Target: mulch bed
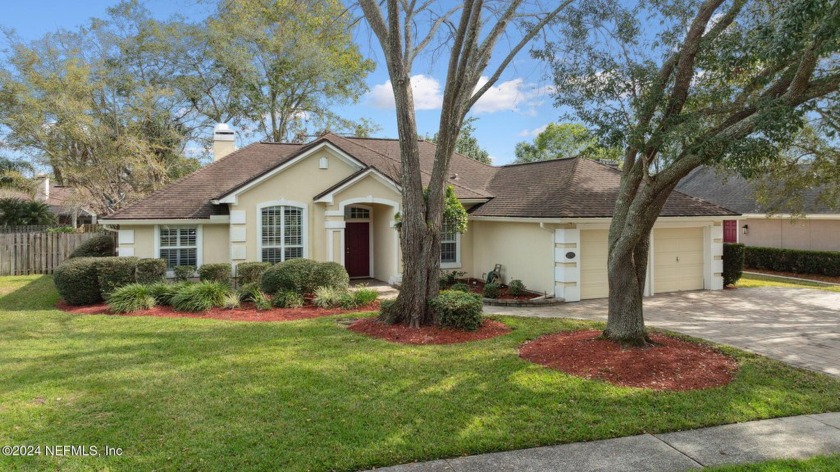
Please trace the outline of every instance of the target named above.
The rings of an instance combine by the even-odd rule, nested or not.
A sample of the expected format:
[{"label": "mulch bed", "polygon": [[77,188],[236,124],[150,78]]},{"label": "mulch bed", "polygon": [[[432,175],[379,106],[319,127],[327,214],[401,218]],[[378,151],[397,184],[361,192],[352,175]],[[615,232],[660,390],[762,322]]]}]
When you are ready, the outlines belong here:
[{"label": "mulch bed", "polygon": [[804,274],[791,272],[767,270],[761,269],[745,268],[746,271],[759,273],[772,276],[776,276],[791,277],[803,279],[836,284],[840,284],[840,276],[831,276],[815,274]]},{"label": "mulch bed", "polygon": [[[542,295],[542,294],[525,290],[525,294],[516,296],[512,295],[508,292],[508,285],[501,285],[500,290],[500,295],[495,299],[510,300],[529,300]],[[465,283],[470,287],[472,293],[478,294],[483,297],[483,291],[485,282],[478,279],[471,278],[473,279],[462,280],[458,280],[458,282]]]},{"label": "mulch bed", "polygon": [[731,382],[738,367],[736,360],[709,347],[654,333],[649,336],[656,345],[640,348],[623,348],[614,342],[598,338],[602,332],[594,329],[542,336],[520,347],[520,357],[547,367],[585,378],[603,380],[619,386],[646,388],[656,390],[690,390],[711,388],[725,385]]},{"label": "mulch bed", "polygon": [[404,325],[391,325],[380,322],[375,318],[365,318],[352,323],[348,328],[359,333],[397,343],[410,344],[455,344],[492,338],[509,333],[511,329],[503,323],[493,320],[484,320],[482,326],[477,330],[473,332],[468,331],[430,326],[418,328],[410,328]]},{"label": "mulch bed", "polygon": [[289,321],[316,318],[338,314],[377,311],[379,307],[379,302],[375,302],[369,305],[352,309],[326,309],[310,306],[295,309],[277,308],[261,311],[254,309],[252,303],[243,303],[240,308],[232,309],[216,308],[208,311],[195,313],[179,312],[167,306],[159,306],[146,310],[123,314],[113,313],[106,304],[79,306],[68,305],[62,300],[56,305],[59,310],[75,314],[125,316],[129,317],[144,316],[175,318],[206,318],[231,321],[267,322],[278,321]]}]

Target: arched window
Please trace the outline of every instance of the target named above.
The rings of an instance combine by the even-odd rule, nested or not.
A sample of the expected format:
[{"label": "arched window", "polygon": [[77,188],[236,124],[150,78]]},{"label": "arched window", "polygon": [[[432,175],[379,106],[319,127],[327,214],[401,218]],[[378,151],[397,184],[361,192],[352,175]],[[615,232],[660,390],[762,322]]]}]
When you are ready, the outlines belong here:
[{"label": "arched window", "polygon": [[261,211],[261,261],[275,263],[291,259],[304,257],[304,209],[296,206],[278,205],[263,207]]}]

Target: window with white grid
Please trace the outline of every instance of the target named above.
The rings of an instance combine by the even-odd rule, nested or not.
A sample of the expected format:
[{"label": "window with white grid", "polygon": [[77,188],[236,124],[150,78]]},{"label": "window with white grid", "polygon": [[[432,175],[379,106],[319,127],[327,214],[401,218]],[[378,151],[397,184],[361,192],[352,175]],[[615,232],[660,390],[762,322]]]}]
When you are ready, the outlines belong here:
[{"label": "window with white grid", "polygon": [[453,224],[448,221],[444,221],[441,230],[441,255],[440,259],[442,264],[458,264],[458,253],[459,247],[458,234]]},{"label": "window with white grid", "polygon": [[198,242],[198,231],[197,227],[161,227],[159,231],[159,240],[160,258],[167,260],[167,266],[170,270],[176,266],[197,266]]},{"label": "window with white grid", "polygon": [[303,208],[288,206],[269,206],[261,209],[261,215],[262,261],[275,263],[291,259],[303,257]]}]

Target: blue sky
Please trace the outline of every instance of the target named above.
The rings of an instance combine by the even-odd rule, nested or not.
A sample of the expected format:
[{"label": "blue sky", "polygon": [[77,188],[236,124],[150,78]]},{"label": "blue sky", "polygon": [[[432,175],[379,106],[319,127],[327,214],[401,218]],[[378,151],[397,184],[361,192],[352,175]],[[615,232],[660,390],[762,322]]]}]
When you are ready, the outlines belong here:
[{"label": "blue sky", "polygon": [[[476,134],[480,143],[492,156],[496,165],[510,163],[514,158],[513,150],[517,142],[530,139],[548,123],[559,119],[559,112],[553,106],[548,92],[551,84],[545,65],[532,59],[524,50],[498,82],[474,108],[471,116],[478,117]],[[3,14],[0,18],[0,26],[13,28],[23,39],[35,39],[48,32],[61,28],[71,29],[86,22],[90,17],[103,17],[108,7],[116,4],[118,0],[84,0],[76,2],[65,0],[39,0],[27,2],[16,0],[0,0]],[[365,31],[356,36],[362,52],[377,63],[377,69],[368,78],[369,92],[354,105],[342,107],[338,111],[349,118],[367,117],[380,126],[379,137],[396,137],[397,133],[388,77],[379,47]],[[421,134],[433,134],[437,131],[440,97],[442,93],[447,58],[439,58],[435,61],[421,56],[415,63],[413,70],[418,127]],[[197,20],[206,15],[210,7],[195,0],[146,0],[145,5],[161,20],[177,13]]]}]

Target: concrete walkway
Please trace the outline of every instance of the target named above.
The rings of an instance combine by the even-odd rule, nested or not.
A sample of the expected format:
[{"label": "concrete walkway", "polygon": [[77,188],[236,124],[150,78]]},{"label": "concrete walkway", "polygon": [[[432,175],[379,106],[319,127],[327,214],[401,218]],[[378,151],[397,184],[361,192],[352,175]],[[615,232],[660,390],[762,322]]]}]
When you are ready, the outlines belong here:
[{"label": "concrete walkway", "polygon": [[[761,287],[735,290],[686,292],[660,295],[645,300],[645,320],[647,325],[674,331],[747,350],[797,366],[840,377],[840,293],[810,289]],[[601,299],[543,307],[485,307],[486,314],[544,317],[562,317],[606,321],[607,305],[606,300]]]},{"label": "concrete walkway", "polygon": [[773,459],[804,459],[814,456],[840,453],[840,413],[826,413],[757,421],[671,433],[653,435],[649,434],[613,439],[487,454],[383,468],[377,471],[406,472],[538,471],[620,471],[673,472],[727,464],[762,462]]}]

